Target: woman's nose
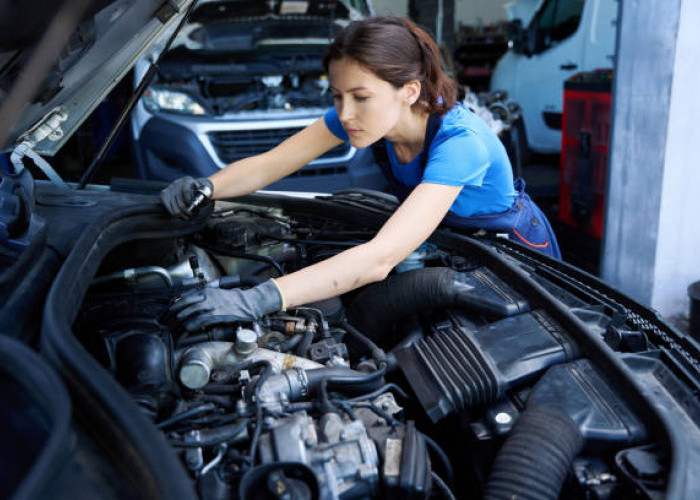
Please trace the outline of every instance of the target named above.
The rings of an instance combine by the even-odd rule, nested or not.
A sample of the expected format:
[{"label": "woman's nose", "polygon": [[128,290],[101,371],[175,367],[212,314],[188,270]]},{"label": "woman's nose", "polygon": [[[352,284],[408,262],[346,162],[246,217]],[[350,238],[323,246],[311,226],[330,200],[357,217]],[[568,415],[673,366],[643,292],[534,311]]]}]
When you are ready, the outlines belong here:
[{"label": "woman's nose", "polygon": [[354,116],[354,110],[352,104],[349,102],[344,100],[344,101],[340,103],[338,108],[337,113],[341,122],[346,122]]}]

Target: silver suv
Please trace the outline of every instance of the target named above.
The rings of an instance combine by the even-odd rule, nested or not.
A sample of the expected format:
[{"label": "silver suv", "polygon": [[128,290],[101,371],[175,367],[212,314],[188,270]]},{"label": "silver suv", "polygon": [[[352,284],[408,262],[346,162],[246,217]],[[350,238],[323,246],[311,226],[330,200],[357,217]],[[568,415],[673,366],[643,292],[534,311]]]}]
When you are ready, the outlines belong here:
[{"label": "silver suv", "polygon": [[[331,2],[315,0],[301,2],[279,1],[232,1],[208,0],[199,2],[185,26],[159,64],[157,74],[132,115],[132,129],[139,175],[144,179],[171,180],[186,174],[196,176],[208,175],[234,161],[266,151],[317,119],[332,105],[328,78],[322,67],[323,51],[335,32],[350,21],[371,13],[371,5],[365,0]],[[350,187],[383,188],[384,180],[371,155],[359,152],[347,143],[335,148],[297,172],[273,185],[276,189],[330,191]],[[140,79],[154,58],[145,57],[136,65],[135,78]]]}]

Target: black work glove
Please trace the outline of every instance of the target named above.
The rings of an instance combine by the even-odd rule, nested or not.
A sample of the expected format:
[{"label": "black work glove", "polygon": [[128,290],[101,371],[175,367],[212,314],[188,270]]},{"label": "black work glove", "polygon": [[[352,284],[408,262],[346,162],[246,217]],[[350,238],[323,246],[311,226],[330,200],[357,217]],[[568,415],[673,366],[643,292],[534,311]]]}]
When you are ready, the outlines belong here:
[{"label": "black work glove", "polygon": [[271,279],[261,284],[247,290],[235,289],[207,288],[203,290],[194,290],[185,294],[171,306],[170,312],[175,314],[176,319],[190,332],[199,330],[214,325],[242,321],[250,321],[282,309],[284,305],[282,294],[276,283]]},{"label": "black work glove", "polygon": [[161,191],[160,195],[162,203],[170,214],[185,219],[191,217],[195,208],[205,201],[211,198],[213,194],[213,183],[206,177],[195,179],[189,176],[186,176],[175,180],[169,185]]}]

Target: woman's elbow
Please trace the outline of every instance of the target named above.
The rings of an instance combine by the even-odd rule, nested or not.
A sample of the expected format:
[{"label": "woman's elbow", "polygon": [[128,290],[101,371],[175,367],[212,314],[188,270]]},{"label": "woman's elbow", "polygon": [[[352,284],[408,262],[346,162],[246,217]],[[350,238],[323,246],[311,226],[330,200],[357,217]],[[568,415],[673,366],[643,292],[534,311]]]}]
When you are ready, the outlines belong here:
[{"label": "woman's elbow", "polygon": [[393,268],[393,266],[389,266],[382,264],[378,264],[374,266],[366,276],[367,280],[367,284],[384,280],[389,274]]},{"label": "woman's elbow", "polygon": [[371,263],[365,275],[368,283],[381,281],[385,279],[393,269],[398,262],[392,255],[383,255],[382,253],[376,252],[372,259],[367,260]]}]

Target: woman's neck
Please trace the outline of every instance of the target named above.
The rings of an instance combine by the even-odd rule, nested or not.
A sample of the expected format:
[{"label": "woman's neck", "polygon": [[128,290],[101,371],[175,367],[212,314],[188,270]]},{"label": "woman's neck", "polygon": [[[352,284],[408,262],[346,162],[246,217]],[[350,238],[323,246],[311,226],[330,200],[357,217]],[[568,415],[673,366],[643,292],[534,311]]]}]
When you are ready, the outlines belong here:
[{"label": "woman's neck", "polygon": [[397,125],[385,138],[392,142],[397,159],[402,163],[407,163],[420,153],[424,145],[425,135],[429,114],[423,111],[415,111],[409,108],[404,116],[399,121]]}]

